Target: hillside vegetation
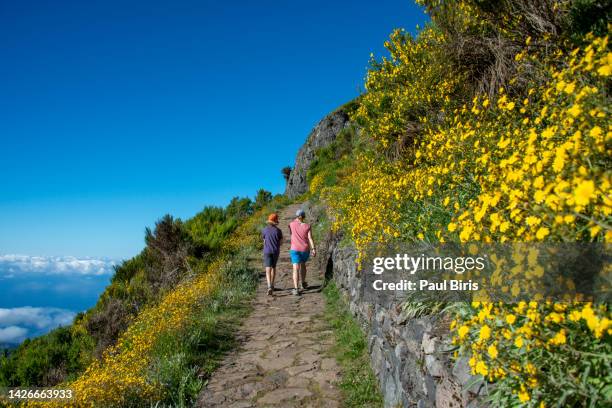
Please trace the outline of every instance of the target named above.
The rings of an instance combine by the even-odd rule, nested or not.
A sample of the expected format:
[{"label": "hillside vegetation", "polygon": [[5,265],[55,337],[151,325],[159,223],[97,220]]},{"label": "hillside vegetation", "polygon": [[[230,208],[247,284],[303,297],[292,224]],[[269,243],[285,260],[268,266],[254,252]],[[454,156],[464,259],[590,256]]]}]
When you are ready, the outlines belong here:
[{"label": "hillside vegetation", "polygon": [[[596,1],[500,1],[472,0],[462,1],[422,0],[432,20],[414,36],[396,29],[385,44],[390,56],[371,59],[363,95],[355,103],[350,116],[357,129],[321,151],[309,175],[311,197],[325,202],[334,228],[345,232],[345,236],[356,245],[361,257],[369,244],[383,242],[611,242],[612,127],[609,119],[612,58],[608,41],[610,4]],[[486,301],[456,306],[449,333],[456,348],[455,357],[468,356],[472,372],[495,384],[489,397],[494,406],[602,406],[612,403],[612,317],[607,303],[571,302],[555,303],[536,298],[530,303],[505,304]],[[510,276],[538,285],[541,271],[534,267],[524,276]],[[532,262],[532,254],[522,254],[516,262]]]},{"label": "hillside vegetation", "polygon": [[165,401],[177,404],[189,403],[198,393],[205,378],[212,370],[219,355],[232,346],[232,326],[254,289],[256,275],[246,262],[260,244],[258,229],[265,219],[263,213],[281,206],[284,199],[280,196],[273,198],[269,192],[260,189],[254,200],[235,197],[226,208],[208,207],[185,222],[168,215],[161,218],[153,229],[145,229],[146,247],[140,254],[116,267],[111,283],[100,297],[95,307],[77,316],[73,325],[57,329],[44,336],[26,341],[7,356],[0,356],[0,386],[49,386],[61,383],[69,384],[79,392],[81,402],[95,402],[104,405],[139,405],[144,401]]},{"label": "hillside vegetation", "polygon": [[[385,44],[390,55],[371,59],[363,95],[343,107],[353,121],[330,146],[320,150],[308,173],[309,198],[326,205],[328,221],[362,254],[370,243],[417,242],[611,242],[612,127],[609,119],[612,58],[608,39],[611,3],[592,0],[419,0],[432,20],[414,36],[396,29]],[[75,388],[80,405],[140,406],[157,403],[190,406],[220,354],[232,346],[232,328],[254,288],[254,275],[247,262],[261,244],[258,231],[266,213],[287,203],[261,189],[255,200],[235,198],[226,209],[209,207],[186,222],[165,215],[145,236],[146,247],[139,255],[121,264],[95,307],[77,317],[73,325],[25,343],[8,356],[0,357],[0,385],[16,386],[65,384]],[[449,342],[455,346],[455,357],[468,357],[472,372],[493,385],[489,398],[492,406],[612,406],[612,317],[608,304],[572,301],[560,303],[536,299],[528,303],[494,303],[486,300],[450,308]],[[522,279],[537,284],[540,277],[535,267]],[[419,313],[434,313],[434,308],[418,304]],[[356,328],[337,322],[342,331],[351,334]],[[530,253],[518,261],[530,262]],[[362,372],[353,366],[356,379]]]}]

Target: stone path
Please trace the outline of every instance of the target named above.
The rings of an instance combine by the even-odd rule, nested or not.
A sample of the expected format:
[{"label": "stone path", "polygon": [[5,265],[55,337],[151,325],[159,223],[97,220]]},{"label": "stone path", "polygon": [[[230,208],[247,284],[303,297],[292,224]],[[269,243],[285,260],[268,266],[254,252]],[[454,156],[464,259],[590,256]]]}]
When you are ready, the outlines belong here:
[{"label": "stone path", "polygon": [[291,294],[292,282],[292,268],[288,252],[289,244],[288,223],[292,220],[299,205],[293,205],[286,208],[279,214],[280,224],[285,240],[277,267],[276,290],[273,296],[267,296],[265,274],[261,279],[254,302],[253,311],[245,320],[238,334],[241,346],[237,351],[227,356],[211,378],[199,397],[197,407],[247,408],[252,407],[324,407],[331,408],[340,406],[340,391],[335,385],[340,376],[340,369],[335,359],[328,354],[333,344],[332,332],[323,319],[324,301],[321,292],[322,276],[313,269],[308,271],[307,280],[311,288],[298,297]]}]

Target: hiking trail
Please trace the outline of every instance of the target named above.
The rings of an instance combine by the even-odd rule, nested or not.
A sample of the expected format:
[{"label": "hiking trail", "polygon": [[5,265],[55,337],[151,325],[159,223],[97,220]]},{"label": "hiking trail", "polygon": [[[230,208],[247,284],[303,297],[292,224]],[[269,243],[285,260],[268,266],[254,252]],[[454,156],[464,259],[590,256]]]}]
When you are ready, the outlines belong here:
[{"label": "hiking trail", "polygon": [[299,296],[292,295],[292,267],[289,255],[289,236],[288,225],[295,217],[295,211],[301,207],[297,204],[286,207],[279,213],[279,228],[283,231],[284,239],[277,267],[274,296],[266,295],[267,287],[261,257],[257,258],[260,278],[251,314],[244,320],[237,334],[239,345],[237,349],[226,356],[203,389],[198,399],[197,407],[247,408],[252,407],[340,407],[341,392],[335,384],[340,379],[340,367],[329,352],[334,343],[333,334],[323,315],[325,302],[321,292],[323,278],[311,261],[307,263],[308,270],[307,281],[310,287]]}]

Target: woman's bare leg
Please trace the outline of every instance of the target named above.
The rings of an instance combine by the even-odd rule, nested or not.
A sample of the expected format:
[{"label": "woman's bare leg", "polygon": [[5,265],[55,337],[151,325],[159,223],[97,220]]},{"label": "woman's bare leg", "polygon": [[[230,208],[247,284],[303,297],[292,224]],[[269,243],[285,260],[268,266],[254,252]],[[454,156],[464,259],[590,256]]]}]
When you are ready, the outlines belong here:
[{"label": "woman's bare leg", "polygon": [[293,278],[294,288],[297,289],[299,288],[299,280],[300,268],[300,264],[293,264]]},{"label": "woman's bare leg", "polygon": [[307,273],[306,263],[302,263],[301,265],[300,263],[301,268],[300,271],[300,275],[301,283],[303,284],[306,280],[306,271]]}]

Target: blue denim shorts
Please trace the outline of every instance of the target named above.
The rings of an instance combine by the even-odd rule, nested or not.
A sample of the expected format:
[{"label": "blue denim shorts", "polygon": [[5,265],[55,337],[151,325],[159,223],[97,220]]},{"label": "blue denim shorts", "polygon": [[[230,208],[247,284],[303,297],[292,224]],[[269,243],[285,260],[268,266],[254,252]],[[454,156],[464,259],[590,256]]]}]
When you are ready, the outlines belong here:
[{"label": "blue denim shorts", "polygon": [[302,251],[290,250],[290,255],[292,264],[297,264],[304,263],[309,259],[310,251]]}]

